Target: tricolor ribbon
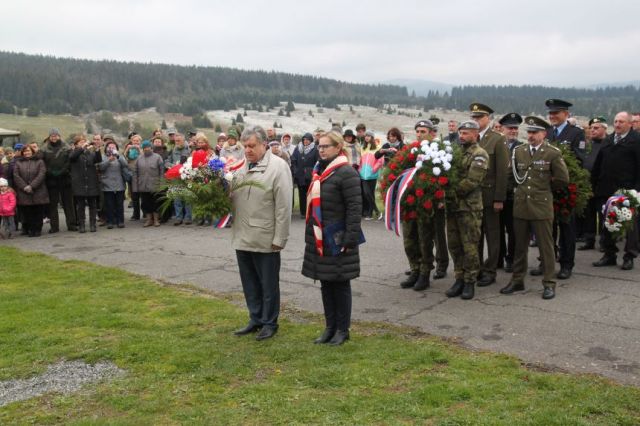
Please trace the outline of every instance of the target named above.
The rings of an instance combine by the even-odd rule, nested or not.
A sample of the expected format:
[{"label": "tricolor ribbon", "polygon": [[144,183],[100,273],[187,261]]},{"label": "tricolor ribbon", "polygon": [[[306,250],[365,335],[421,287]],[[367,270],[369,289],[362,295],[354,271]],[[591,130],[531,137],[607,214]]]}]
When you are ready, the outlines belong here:
[{"label": "tricolor ribbon", "polygon": [[417,172],[417,168],[414,167],[404,170],[392,185],[388,189],[385,199],[385,225],[387,230],[393,231],[400,237],[401,221],[401,201],[404,194],[411,183],[416,172]]}]

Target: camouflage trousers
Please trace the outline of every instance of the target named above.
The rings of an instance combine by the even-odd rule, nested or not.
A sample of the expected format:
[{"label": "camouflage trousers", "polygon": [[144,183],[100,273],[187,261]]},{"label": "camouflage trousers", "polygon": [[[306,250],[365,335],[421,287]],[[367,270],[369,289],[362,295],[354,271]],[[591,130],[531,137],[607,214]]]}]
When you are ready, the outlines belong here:
[{"label": "camouflage trousers", "polygon": [[402,222],[402,231],[405,253],[407,257],[411,271],[415,271],[427,275],[434,269],[434,256],[433,252],[434,246],[434,228],[431,223],[431,219],[419,218],[417,220]]},{"label": "camouflage trousers", "polygon": [[482,212],[461,211],[447,214],[447,234],[449,249],[454,265],[455,280],[461,279],[468,283],[475,283],[480,269],[480,263],[478,249],[481,231],[482,221]]}]

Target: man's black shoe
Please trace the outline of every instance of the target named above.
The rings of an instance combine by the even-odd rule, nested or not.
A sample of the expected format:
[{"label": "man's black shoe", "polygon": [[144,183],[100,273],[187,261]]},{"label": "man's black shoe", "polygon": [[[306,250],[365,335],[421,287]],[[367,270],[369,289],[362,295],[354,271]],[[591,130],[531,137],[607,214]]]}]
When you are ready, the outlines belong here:
[{"label": "man's black shoe", "polygon": [[464,300],[469,300],[473,298],[474,297],[475,287],[475,283],[464,283],[464,285],[462,293],[460,297]]},{"label": "man's black shoe", "polygon": [[420,275],[418,271],[412,271],[410,275],[403,281],[400,284],[401,288],[413,288],[417,281]]},{"label": "man's black shoe", "polygon": [[631,258],[625,258],[624,260],[623,258],[623,263],[621,267],[622,270],[629,270],[633,269],[634,264],[633,263],[633,259]]},{"label": "man's black shoe", "polygon": [[561,267],[560,271],[557,274],[557,278],[563,280],[570,278],[572,274],[572,269],[565,267]]},{"label": "man's black shoe", "polygon": [[314,344],[323,344],[327,343],[332,339],[336,332],[336,329],[326,328],[325,329],[322,335],[318,338],[314,340]]},{"label": "man's black shoe", "polygon": [[423,291],[430,287],[429,276],[430,275],[424,274],[420,274],[413,288],[414,291]]},{"label": "man's black shoe", "polygon": [[350,336],[349,337],[349,332],[347,329],[346,331],[338,330],[333,337],[328,343],[329,345],[334,346],[342,345],[345,341],[349,340]]},{"label": "man's black shoe", "polygon": [[542,265],[541,264],[537,267],[532,269],[530,269],[529,274],[532,276],[539,276],[543,275]]},{"label": "man's black shoe", "polygon": [[454,283],[451,288],[446,291],[445,294],[448,297],[457,297],[461,295],[464,287],[464,281],[461,279],[457,279]]},{"label": "man's black shoe", "polygon": [[492,276],[488,274],[483,273],[476,284],[480,287],[483,287],[491,285],[491,284],[496,282],[495,277]]},{"label": "man's black shoe", "polygon": [[260,331],[257,335],[255,339],[259,341],[268,339],[273,337],[277,332],[277,328],[265,326]]},{"label": "man's black shoe", "polygon": [[234,335],[239,336],[250,334],[255,332],[259,330],[261,326],[254,324],[248,324],[247,326],[241,329],[237,330],[233,332]]},{"label": "man's black shoe", "polygon": [[555,296],[555,291],[553,288],[549,287],[545,287],[543,291],[542,298],[542,299],[546,300],[553,299]]},{"label": "man's black shoe", "polygon": [[524,283],[522,283],[510,282],[509,284],[500,290],[501,295],[502,294],[511,294],[517,291],[524,291],[525,289]]},{"label": "man's black shoe", "polygon": [[617,264],[616,257],[612,256],[604,255],[602,258],[597,261],[592,263],[593,266],[596,267],[610,266],[614,266]]},{"label": "man's black shoe", "polygon": [[434,273],[433,278],[434,279],[441,279],[445,277],[446,277],[446,270],[437,269]]}]

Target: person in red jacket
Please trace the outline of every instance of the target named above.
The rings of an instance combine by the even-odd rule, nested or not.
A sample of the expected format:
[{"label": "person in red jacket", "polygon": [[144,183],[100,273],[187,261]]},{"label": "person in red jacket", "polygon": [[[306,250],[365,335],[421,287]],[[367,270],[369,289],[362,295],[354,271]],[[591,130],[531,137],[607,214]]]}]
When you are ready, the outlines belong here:
[{"label": "person in red jacket", "polygon": [[12,238],[12,235],[15,231],[15,221],[14,217],[16,213],[16,199],[15,192],[8,186],[8,182],[5,178],[0,178],[0,239]]}]

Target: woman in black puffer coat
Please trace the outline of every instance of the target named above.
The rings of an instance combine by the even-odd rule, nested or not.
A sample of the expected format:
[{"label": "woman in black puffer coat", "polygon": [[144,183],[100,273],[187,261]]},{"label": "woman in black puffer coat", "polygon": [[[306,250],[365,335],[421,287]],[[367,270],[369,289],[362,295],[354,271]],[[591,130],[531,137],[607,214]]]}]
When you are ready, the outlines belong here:
[{"label": "woman in black puffer coat", "polygon": [[319,252],[314,232],[314,216],[312,211],[305,229],[305,251],[302,272],[304,276],[320,281],[326,324],[326,329],[320,338],[316,339],[315,343],[327,343],[338,346],[348,340],[351,312],[351,291],[350,280],[357,278],[360,273],[360,265],[358,245],[361,241],[361,226],[362,200],[360,178],[358,173],[350,164],[343,149],[344,141],[338,132],[332,131],[320,137],[318,147],[320,157],[308,197],[310,201],[319,195],[322,227],[323,227],[322,256]]},{"label": "woman in black puffer coat", "polygon": [[99,150],[95,145],[88,143],[85,136],[81,134],[74,137],[73,144],[73,150],[69,153],[71,182],[72,191],[80,233],[85,233],[85,217],[86,207],[88,204],[89,210],[89,223],[91,232],[96,232],[97,205],[99,200],[100,190],[96,165],[101,162],[101,155]]}]

